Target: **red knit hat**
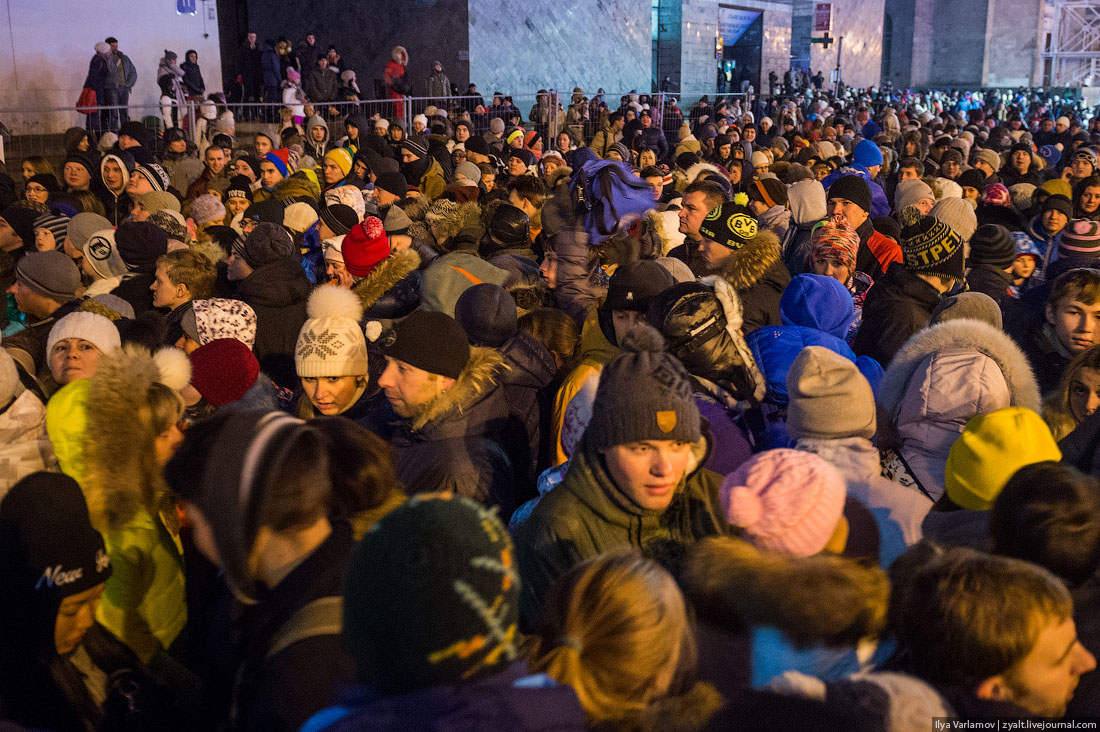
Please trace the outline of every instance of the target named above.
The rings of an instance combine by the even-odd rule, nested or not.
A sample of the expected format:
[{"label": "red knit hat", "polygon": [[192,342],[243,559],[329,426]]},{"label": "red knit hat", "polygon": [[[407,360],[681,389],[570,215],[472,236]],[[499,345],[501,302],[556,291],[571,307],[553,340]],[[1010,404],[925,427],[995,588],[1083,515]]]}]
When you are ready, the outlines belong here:
[{"label": "red knit hat", "polygon": [[192,370],[191,385],[211,404],[217,407],[239,400],[255,383],[260,371],[258,360],[248,346],[235,338],[223,338],[213,340],[189,354]]},{"label": "red knit hat", "polygon": [[357,277],[366,277],[371,273],[376,265],[388,257],[391,252],[383,223],[378,217],[370,216],[355,226],[344,238],[341,247],[342,254],[347,271]]}]

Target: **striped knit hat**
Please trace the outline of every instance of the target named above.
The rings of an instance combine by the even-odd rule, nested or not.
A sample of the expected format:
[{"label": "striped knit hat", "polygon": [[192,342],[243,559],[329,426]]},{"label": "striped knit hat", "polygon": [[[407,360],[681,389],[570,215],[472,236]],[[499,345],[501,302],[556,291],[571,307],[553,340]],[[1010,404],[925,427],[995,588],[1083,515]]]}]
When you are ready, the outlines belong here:
[{"label": "striped knit hat", "polygon": [[45,229],[51,232],[55,241],[56,248],[61,248],[63,242],[66,235],[70,218],[64,215],[42,214],[35,219],[33,225],[34,229]]},{"label": "striped knit hat", "polygon": [[825,223],[812,232],[811,260],[830,255],[841,257],[845,265],[851,270],[855,268],[860,241],[858,233],[852,228],[844,224]]},{"label": "striped knit hat", "polygon": [[1069,222],[1063,230],[1059,238],[1058,254],[1059,258],[1100,258],[1100,222],[1083,219],[1078,219]]},{"label": "striped knit hat", "polygon": [[842,517],[846,494],[846,481],[835,468],[815,454],[791,449],[774,449],[757,454],[724,479],[719,495],[723,511],[731,524],[742,528],[748,541],[758,547],[800,557],[812,556],[826,548]]},{"label": "striped knit hat", "polygon": [[[900,244],[904,260],[904,267],[911,272],[934,275],[961,281],[964,277],[964,250],[961,237],[951,227],[932,216],[925,216],[914,222],[909,223],[902,229]],[[911,207],[907,212],[917,210]]]}]

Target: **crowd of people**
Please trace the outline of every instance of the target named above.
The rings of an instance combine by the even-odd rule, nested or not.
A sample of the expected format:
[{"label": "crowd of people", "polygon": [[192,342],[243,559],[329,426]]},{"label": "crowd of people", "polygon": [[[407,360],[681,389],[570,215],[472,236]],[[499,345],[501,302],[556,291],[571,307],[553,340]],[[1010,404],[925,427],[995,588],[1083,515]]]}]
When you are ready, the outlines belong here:
[{"label": "crowd of people", "polygon": [[251,134],[223,125],[197,145],[177,126],[153,130],[130,120],[111,136],[69,129],[61,170],[39,157],[0,177],[0,278],[8,294],[0,347],[0,728],[44,730],[536,730],[929,729],[933,718],[1100,717],[1100,626],[1100,123],[1075,104],[1037,93],[845,92],[695,103],[667,135],[669,111],[636,94],[598,118],[579,88],[559,128],[514,112],[486,117],[464,107],[433,108],[414,118],[298,113]]}]

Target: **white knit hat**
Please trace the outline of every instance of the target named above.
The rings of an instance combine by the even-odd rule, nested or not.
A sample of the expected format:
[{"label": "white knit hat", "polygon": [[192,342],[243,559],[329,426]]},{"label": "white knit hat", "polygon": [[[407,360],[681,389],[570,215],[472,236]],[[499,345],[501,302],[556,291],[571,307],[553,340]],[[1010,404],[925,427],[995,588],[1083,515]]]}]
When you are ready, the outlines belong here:
[{"label": "white knit hat", "polygon": [[344,262],[342,251],[342,245],[345,235],[341,234],[331,238],[323,240],[323,257],[325,261],[332,261],[342,263]]},{"label": "white knit hat", "polygon": [[363,307],[357,295],[349,290],[330,285],[324,285],[314,290],[307,303],[308,319],[300,331],[295,350],[295,364],[298,377],[322,377],[365,376],[368,372],[368,360],[364,333],[360,323],[363,313]]},{"label": "white knit hat", "polygon": [[283,215],[283,225],[292,232],[303,232],[309,229],[319,218],[316,209],[307,203],[299,201],[287,206]]},{"label": "white knit hat", "polygon": [[201,226],[208,223],[216,221],[220,221],[225,218],[226,212],[225,206],[217,197],[212,194],[206,193],[198,196],[192,201],[191,208],[191,216],[196,226]]},{"label": "white knit hat", "polygon": [[103,353],[108,353],[121,346],[120,334],[112,321],[100,314],[90,312],[78,311],[64,316],[54,324],[48,335],[46,353],[49,354],[58,341],[74,338],[85,340],[93,344]]}]

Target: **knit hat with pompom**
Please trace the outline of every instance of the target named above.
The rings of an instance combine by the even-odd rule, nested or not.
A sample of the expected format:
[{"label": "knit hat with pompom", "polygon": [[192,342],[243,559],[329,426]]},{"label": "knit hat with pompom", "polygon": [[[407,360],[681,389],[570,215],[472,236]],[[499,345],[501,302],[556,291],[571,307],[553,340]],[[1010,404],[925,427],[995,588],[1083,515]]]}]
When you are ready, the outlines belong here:
[{"label": "knit hat with pompom", "polygon": [[295,351],[295,365],[298,376],[310,378],[323,377],[364,376],[368,373],[368,359],[364,334],[360,323],[363,313],[363,307],[358,296],[350,290],[331,285],[324,285],[314,290],[307,303],[308,319],[300,331]]}]

